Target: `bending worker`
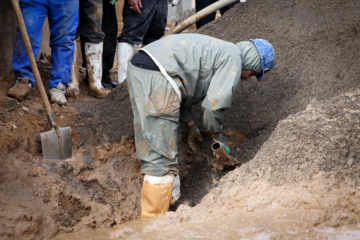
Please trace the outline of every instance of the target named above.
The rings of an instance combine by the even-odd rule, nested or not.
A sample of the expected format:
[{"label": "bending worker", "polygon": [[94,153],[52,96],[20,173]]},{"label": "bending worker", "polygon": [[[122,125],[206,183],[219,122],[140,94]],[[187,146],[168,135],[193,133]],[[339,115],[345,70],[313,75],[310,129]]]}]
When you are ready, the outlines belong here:
[{"label": "bending worker", "polygon": [[[256,76],[260,82],[263,78],[264,74],[270,71],[275,63],[275,53],[273,47],[268,41],[261,39],[240,42],[235,44],[199,34],[180,34],[171,35],[147,45],[134,55],[130,62],[127,73],[127,81],[134,117],[134,124],[136,151],[141,168],[141,173],[145,175],[142,189],[141,204],[141,217],[157,217],[165,214],[168,210],[172,194],[175,201],[179,196],[179,182],[177,156],[180,148],[180,121],[185,123],[187,127],[187,142],[191,150],[196,151],[195,140],[201,141],[200,132],[194,122],[194,116],[191,110],[192,106],[202,101],[204,128],[212,133],[212,140],[221,143],[230,154],[226,137],[222,134],[225,111],[231,107],[231,102],[237,86],[240,80],[249,81],[252,76]],[[178,192],[174,195],[173,188],[177,184]]]}]

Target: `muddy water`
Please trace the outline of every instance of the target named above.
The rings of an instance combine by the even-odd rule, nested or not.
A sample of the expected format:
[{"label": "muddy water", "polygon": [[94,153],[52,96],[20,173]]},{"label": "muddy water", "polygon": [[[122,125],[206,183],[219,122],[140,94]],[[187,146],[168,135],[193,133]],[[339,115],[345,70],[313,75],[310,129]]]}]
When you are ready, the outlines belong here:
[{"label": "muddy water", "polygon": [[75,233],[65,234],[61,234],[51,239],[54,240],[70,240],[74,239],[79,240],[99,240],[118,239],[122,239],[120,238],[114,238],[114,233],[115,235],[119,231],[123,232],[124,235],[129,234],[133,234],[138,232],[142,232],[145,227],[150,223],[151,219],[138,219],[140,220],[135,220],[122,224],[119,226],[109,229],[99,229],[92,231],[82,231]]},{"label": "muddy water", "polygon": [[[58,235],[54,240],[76,239],[78,240],[87,239],[102,240],[109,239],[113,240],[124,239],[255,239],[332,239],[351,240],[360,239],[360,224],[349,227],[332,228],[326,227],[322,228],[318,227],[309,227],[304,220],[308,214],[317,214],[309,211],[300,211],[288,213],[285,209],[274,209],[255,214],[246,214],[230,216],[224,218],[194,222],[184,222],[175,227],[168,218],[148,219],[142,219],[126,223],[110,229],[104,230],[96,230],[92,232],[81,232],[73,234],[68,234]],[[163,222],[168,220],[168,223]]]}]

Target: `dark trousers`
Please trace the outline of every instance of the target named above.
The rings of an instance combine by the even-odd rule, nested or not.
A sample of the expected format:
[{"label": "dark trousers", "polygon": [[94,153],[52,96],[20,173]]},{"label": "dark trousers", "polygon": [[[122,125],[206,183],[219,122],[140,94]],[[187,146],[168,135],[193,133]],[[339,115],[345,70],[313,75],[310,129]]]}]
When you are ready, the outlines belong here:
[{"label": "dark trousers", "polygon": [[[201,10],[214,3],[218,1],[216,0],[196,0],[196,12],[198,12]],[[202,19],[196,22],[196,26],[198,30],[201,26],[202,26],[214,20],[215,20],[216,14],[215,12],[208,15]],[[235,2],[220,9],[220,12],[222,16],[227,10],[231,9],[234,5],[238,3],[239,2]]]},{"label": "dark trousers", "polygon": [[129,43],[135,45],[139,45],[143,43],[145,45],[157,40],[161,38],[164,34],[165,29],[167,20],[168,8],[168,0],[147,0],[142,2],[141,14],[139,14],[130,9],[126,0],[125,2],[123,12],[123,18],[124,26],[121,34],[118,38],[118,42],[124,42]]},{"label": "dark trousers", "polygon": [[[103,4],[103,0],[85,0],[80,0],[79,3],[80,4],[79,11],[79,26],[78,31],[82,39],[86,42],[99,43],[103,41],[104,35],[101,29],[102,23]],[[109,4],[109,0],[104,0],[106,2]]]},{"label": "dark trousers", "polygon": [[117,38],[118,26],[116,12],[115,5],[111,5],[108,0],[104,0],[103,7],[103,12],[102,31],[104,32],[105,36],[103,44],[103,51],[102,66],[103,70],[102,79],[110,79],[110,70],[112,69],[116,52]]},{"label": "dark trousers", "polygon": [[[101,31],[105,34],[103,38],[103,46],[102,65],[103,71],[102,75],[102,79],[106,80],[110,80],[110,70],[112,69],[116,52],[117,38],[117,34],[118,28],[116,12],[115,5],[111,5],[108,0],[104,0],[102,4],[103,13],[101,21],[102,23],[101,27]],[[85,50],[85,42],[91,42],[89,37],[81,35],[80,37],[83,62],[82,66],[86,68],[85,53],[84,48]]]}]

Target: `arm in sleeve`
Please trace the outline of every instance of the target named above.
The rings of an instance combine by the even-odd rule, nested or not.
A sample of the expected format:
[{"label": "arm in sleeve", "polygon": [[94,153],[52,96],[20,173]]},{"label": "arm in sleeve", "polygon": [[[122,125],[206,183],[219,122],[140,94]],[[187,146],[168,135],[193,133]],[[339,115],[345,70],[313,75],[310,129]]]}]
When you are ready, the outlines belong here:
[{"label": "arm in sleeve", "polygon": [[242,65],[240,56],[229,53],[229,51],[225,51],[219,59],[215,65],[215,69],[208,89],[207,94],[203,101],[202,105],[204,113],[203,117],[203,121],[204,127],[212,133],[219,132],[223,131],[223,123],[225,112],[226,110],[231,108],[231,103],[233,95],[240,80],[241,75]]}]

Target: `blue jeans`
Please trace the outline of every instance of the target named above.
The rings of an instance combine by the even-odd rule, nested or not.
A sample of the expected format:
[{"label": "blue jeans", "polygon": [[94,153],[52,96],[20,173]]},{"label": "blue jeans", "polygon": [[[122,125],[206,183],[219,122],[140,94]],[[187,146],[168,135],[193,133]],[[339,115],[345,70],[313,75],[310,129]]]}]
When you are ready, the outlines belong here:
[{"label": "blue jeans", "polygon": [[165,29],[167,20],[168,8],[168,0],[147,0],[142,2],[141,14],[139,14],[130,9],[126,0],[125,2],[123,12],[123,20],[124,24],[122,32],[118,38],[118,42],[126,42],[135,45],[139,45],[142,43],[146,45],[161,38],[164,34]]},{"label": "blue jeans", "polygon": [[[29,37],[35,58],[37,57],[40,48],[41,42],[42,27],[47,15],[49,20],[50,32],[51,61],[50,78],[48,84],[49,88],[56,88],[61,81],[66,87],[69,81],[75,46],[74,42],[76,30],[78,25],[78,0],[20,0],[20,6],[21,10]],[[27,55],[20,31],[18,28],[13,56],[12,65],[13,71],[15,75],[15,80],[18,77],[28,77],[32,85],[35,86],[35,81]]]}]

